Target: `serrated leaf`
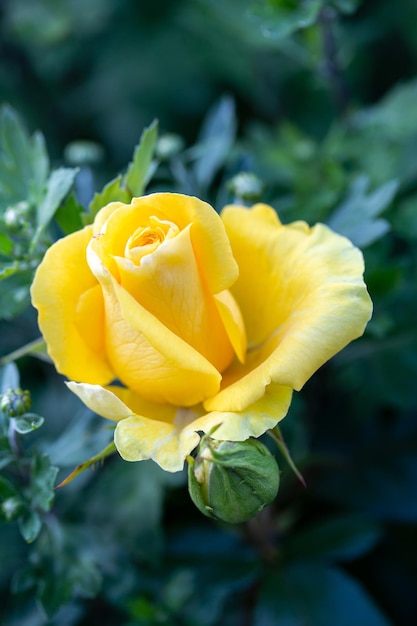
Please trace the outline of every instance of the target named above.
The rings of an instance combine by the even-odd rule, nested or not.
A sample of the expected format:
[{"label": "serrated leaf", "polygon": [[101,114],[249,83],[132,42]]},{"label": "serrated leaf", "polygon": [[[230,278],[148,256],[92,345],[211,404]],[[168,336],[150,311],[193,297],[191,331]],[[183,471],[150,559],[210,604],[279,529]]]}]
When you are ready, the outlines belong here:
[{"label": "serrated leaf", "polygon": [[59,206],[65,197],[69,192],[74,182],[78,170],[71,168],[60,168],[52,172],[48,180],[46,193],[41,203],[37,209],[37,220],[38,232],[44,228],[50,222]]},{"label": "serrated leaf", "polygon": [[133,197],[137,197],[143,195],[147,182],[149,182],[149,172],[154,154],[158,136],[158,123],[155,119],[150,126],[144,129],[140,139],[139,143],[135,149],[132,162],[129,164],[125,180],[125,185]]},{"label": "serrated leaf", "polygon": [[[92,222],[99,210],[103,207],[112,202],[118,201],[127,203],[131,200],[131,195],[122,185],[123,177],[120,175],[108,183],[103,187],[102,191],[95,194],[89,206],[88,213],[85,218]],[[84,226],[86,222],[84,219]]]},{"label": "serrated leaf", "polygon": [[26,199],[36,205],[41,199],[49,167],[49,161],[43,137],[40,133],[36,133],[30,138],[17,114],[11,107],[6,105],[0,111],[0,187],[1,191],[0,202],[0,209]]},{"label": "serrated leaf", "polygon": [[57,467],[51,465],[48,455],[35,456],[32,462],[30,485],[30,496],[32,507],[36,509],[38,508],[46,512],[50,510],[51,505],[55,495],[54,485],[58,471]]},{"label": "serrated leaf", "polygon": [[397,180],[390,181],[368,194],[369,180],[367,176],[359,176],[352,184],[347,198],[334,212],[328,221],[328,225],[334,230],[350,239],[357,247],[366,247],[384,235],[391,228],[388,222],[377,217],[391,204],[399,185]]},{"label": "serrated leaf", "polygon": [[18,521],[19,529],[23,537],[27,543],[32,543],[38,536],[42,527],[42,523],[40,517],[36,512],[32,511],[27,511],[20,517]]},{"label": "serrated leaf", "polygon": [[17,432],[22,435],[27,434],[36,430],[41,427],[44,422],[44,417],[40,416],[33,413],[28,413],[18,418],[14,418],[14,427]]}]

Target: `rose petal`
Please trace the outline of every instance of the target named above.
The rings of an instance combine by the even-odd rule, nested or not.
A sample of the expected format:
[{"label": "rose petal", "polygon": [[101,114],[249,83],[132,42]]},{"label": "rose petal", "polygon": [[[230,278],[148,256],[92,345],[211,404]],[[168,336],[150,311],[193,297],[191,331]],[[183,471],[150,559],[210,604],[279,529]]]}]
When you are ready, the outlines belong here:
[{"label": "rose petal", "polygon": [[179,406],[189,406],[198,403],[219,389],[221,376],[217,370],[199,353],[173,333],[154,316],[138,303],[134,299],[124,288],[120,286],[103,266],[94,251],[93,246],[89,246],[87,253],[89,264],[103,288],[106,312],[106,343],[108,357],[118,378],[128,387],[155,402],[166,402]]},{"label": "rose petal", "polygon": [[[95,234],[105,233],[106,254],[124,255],[124,247],[133,231],[151,217],[155,216],[159,219],[173,222],[181,230],[192,224],[191,234],[193,249],[201,272],[210,292],[214,294],[227,289],[237,279],[238,271],[222,221],[211,206],[195,197],[171,193],[157,193],[132,199],[131,205],[124,205],[120,203],[113,203],[108,214],[97,213],[96,221],[100,223],[100,229],[95,226]],[[103,222],[103,216],[108,217],[107,221]]]},{"label": "rose petal", "polygon": [[236,441],[242,441],[251,436],[258,437],[275,426],[287,413],[292,399],[292,389],[278,384],[270,384],[265,388],[264,395],[245,409],[241,411],[213,411],[191,423],[188,427],[209,433],[214,426],[220,424],[219,428],[215,430],[212,436],[217,439]]},{"label": "rose petal", "polygon": [[104,334],[104,309],[101,291],[94,276],[89,269],[86,258],[86,248],[92,234],[92,227],[86,228],[61,239],[48,249],[42,262],[38,268],[31,289],[32,304],[38,309],[39,319],[39,326],[47,344],[49,353],[59,372],[73,379],[86,381],[92,383],[105,384],[115,376],[105,354]]},{"label": "rose petal", "polygon": [[351,341],[362,334],[372,311],[372,305],[362,278],[363,270],[363,255],[345,238],[337,235],[325,226],[319,224],[312,228],[300,222],[289,226],[281,226],[273,210],[265,205],[257,205],[251,210],[241,207],[227,207],[222,215],[240,270],[239,278],[232,290],[244,317],[248,338],[248,353],[245,365],[234,363],[225,374],[220,393],[205,402],[206,410],[241,410],[262,397],[266,386],[273,382],[299,390],[318,368]]},{"label": "rose petal", "polygon": [[[193,250],[190,235],[190,225],[173,238],[165,241],[153,252],[142,259],[139,267],[126,258],[115,258],[121,285],[128,291],[133,298],[170,330],[195,349],[221,372],[229,365],[234,355],[231,343],[213,297],[202,280]],[[96,250],[101,242],[96,243]]]}]

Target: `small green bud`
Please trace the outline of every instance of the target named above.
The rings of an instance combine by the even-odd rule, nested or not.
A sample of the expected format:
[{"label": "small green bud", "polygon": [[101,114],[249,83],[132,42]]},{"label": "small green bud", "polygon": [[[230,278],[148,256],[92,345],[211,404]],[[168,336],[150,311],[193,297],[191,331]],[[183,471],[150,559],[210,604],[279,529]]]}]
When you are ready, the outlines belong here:
[{"label": "small green bud", "polygon": [[259,201],[261,199],[264,187],[263,183],[255,174],[248,172],[240,172],[229,181],[228,186],[229,190],[234,194],[236,200],[250,203]]},{"label": "small green bud", "polygon": [[176,155],[183,150],[185,143],[183,138],[179,135],[172,133],[167,133],[161,136],[160,136],[157,142],[155,152],[155,156],[162,161],[166,161],[170,159]]},{"label": "small green bud", "polygon": [[105,155],[103,147],[99,144],[93,141],[85,140],[72,141],[67,145],[64,151],[64,157],[67,163],[73,166],[85,166],[94,165],[101,162]]},{"label": "small green bud", "polygon": [[31,403],[31,398],[29,390],[22,390],[18,388],[16,389],[8,389],[5,393],[1,395],[0,404],[0,410],[9,417],[20,417],[30,409]]},{"label": "small green bud", "polygon": [[3,501],[1,505],[1,509],[6,520],[10,521],[16,518],[20,514],[22,507],[22,503],[20,499],[16,496],[12,496]]},{"label": "small green bud", "polygon": [[188,476],[190,496],[197,508],[207,516],[231,523],[246,522],[274,500],[278,492],[279,480],[279,470],[276,460],[266,447],[257,440],[251,438],[242,442],[219,441],[206,436],[201,441],[195,460],[189,456]]},{"label": "small green bud", "polygon": [[29,226],[28,218],[30,211],[30,206],[26,201],[22,201],[6,208],[3,215],[3,222],[5,226],[10,233],[15,234],[19,233],[23,230]]}]

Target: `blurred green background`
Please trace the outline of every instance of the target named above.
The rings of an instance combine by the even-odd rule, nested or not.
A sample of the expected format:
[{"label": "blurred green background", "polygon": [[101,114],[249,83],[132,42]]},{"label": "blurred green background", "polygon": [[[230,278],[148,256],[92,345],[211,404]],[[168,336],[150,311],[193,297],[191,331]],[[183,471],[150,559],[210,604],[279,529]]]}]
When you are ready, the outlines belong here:
[{"label": "blurred green background", "polygon": [[[55,493],[56,469],[59,479],[106,445],[112,434],[72,396],[49,364],[28,356],[18,361],[22,386],[32,391],[33,411],[46,418],[41,429],[20,437],[21,470],[16,473],[4,435],[0,441],[0,502],[0,622],[6,626],[392,626],[415,626],[417,619],[417,9],[415,0],[141,0],[3,0],[0,5],[0,100],[18,111],[31,135],[36,128],[44,134],[53,168],[81,166],[75,186],[83,203],[127,165],[144,127],[158,118],[160,133],[149,191],[170,189],[198,195],[219,209],[239,195],[229,182],[241,171],[255,173],[263,187],[261,198],[275,207],[284,223],[298,219],[326,222],[364,250],[367,283],[376,309],[365,335],[324,366],[297,396],[281,427],[293,457],[308,482],[305,490],[277,452],[282,485],[275,503],[246,525],[230,526],[205,519],[189,501],[185,474],[166,474],[151,462],[128,464],[115,457]],[[33,267],[0,283],[1,331],[0,352],[3,356],[38,337],[35,314],[28,304],[27,293]],[[7,507],[19,491],[27,500],[26,517],[16,517]],[[0,207],[4,214],[10,204],[6,187],[0,187]],[[66,227],[57,215],[49,236],[58,237]],[[18,189],[12,202],[28,200]],[[0,133],[3,151],[6,144],[6,125]]]}]

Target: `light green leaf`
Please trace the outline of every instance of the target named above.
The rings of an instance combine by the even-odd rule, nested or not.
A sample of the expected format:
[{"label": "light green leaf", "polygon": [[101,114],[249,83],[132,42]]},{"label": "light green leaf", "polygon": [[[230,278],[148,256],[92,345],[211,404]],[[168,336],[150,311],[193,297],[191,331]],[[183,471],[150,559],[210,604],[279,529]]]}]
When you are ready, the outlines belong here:
[{"label": "light green leaf", "polygon": [[198,155],[194,165],[194,172],[196,180],[202,190],[207,189],[219,169],[224,163],[229,154],[235,138],[237,125],[234,100],[228,96],[224,96],[214,106],[207,115],[203,123],[201,131],[199,135],[198,144],[193,148],[193,152]]},{"label": "light green leaf", "polygon": [[140,141],[134,152],[133,159],[128,168],[125,181],[125,185],[133,197],[137,197],[143,195],[146,185],[149,181],[149,174],[158,136],[158,123],[155,119],[150,126],[145,128],[141,136]]},{"label": "light green leaf", "polygon": [[60,168],[52,173],[48,180],[46,193],[42,201],[37,210],[37,219],[38,231],[43,230],[53,217],[59,206],[72,187],[77,171],[76,169],[68,168]]},{"label": "light green leaf", "polygon": [[49,166],[49,160],[43,136],[39,133],[35,133],[31,138],[28,134],[17,114],[11,107],[6,105],[0,109],[0,208],[5,208],[18,202],[27,200],[33,205],[38,204],[43,194]]},{"label": "light green leaf", "polygon": [[27,413],[22,416],[18,418],[14,418],[14,427],[16,431],[20,434],[27,434],[41,427],[44,422],[44,418],[36,414],[31,413]]},{"label": "light green leaf", "polygon": [[367,176],[360,176],[352,184],[347,198],[334,212],[328,221],[328,225],[334,230],[350,239],[356,245],[360,247],[366,247],[384,235],[390,228],[389,222],[378,217],[391,203],[398,189],[398,181],[394,180],[390,181],[368,194],[369,180]]},{"label": "light green leaf", "polygon": [[103,207],[112,202],[116,202],[116,201],[128,203],[131,198],[131,194],[122,186],[123,177],[120,175],[104,186],[101,192],[95,194],[89,206],[89,212],[85,215],[84,225],[87,221],[92,222],[99,210]]}]

